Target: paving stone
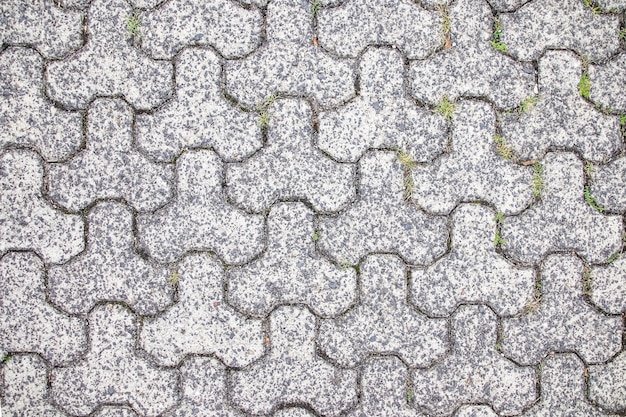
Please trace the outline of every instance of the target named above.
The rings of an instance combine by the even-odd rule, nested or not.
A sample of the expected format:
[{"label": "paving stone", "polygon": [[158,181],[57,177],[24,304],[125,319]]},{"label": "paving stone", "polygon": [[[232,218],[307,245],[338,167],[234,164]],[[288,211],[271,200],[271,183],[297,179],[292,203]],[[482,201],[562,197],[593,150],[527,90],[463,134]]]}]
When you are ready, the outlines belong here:
[{"label": "paving stone", "polygon": [[615,15],[594,14],[590,8],[585,6],[583,2],[578,0],[547,0],[545,1],[530,1],[514,12],[500,15],[503,28],[501,40],[506,46],[511,55],[523,61],[529,61],[538,59],[546,49],[570,49],[596,62],[610,57],[619,47],[619,17]]},{"label": "paving stone", "polygon": [[611,13],[623,12],[626,8],[626,0],[597,0],[597,3],[601,8],[604,11]]},{"label": "paving stone", "polygon": [[450,38],[452,47],[443,50],[424,60],[418,60],[411,62],[409,75],[412,80],[412,95],[418,100],[431,104],[438,104],[445,96],[454,101],[460,97],[484,97],[492,101],[500,108],[515,108],[527,97],[533,95],[536,88],[534,70],[531,65],[517,62],[506,55],[496,51],[489,45],[493,31],[493,16],[490,8],[485,0],[457,0],[449,9],[451,28]]},{"label": "paving stone", "polygon": [[84,358],[70,366],[54,368],[51,372],[51,394],[54,402],[71,414],[85,415],[91,413],[100,405],[130,405],[141,416],[156,416],[174,405],[178,401],[177,388],[177,370],[156,368],[149,362],[136,356],[135,347],[136,324],[134,315],[122,305],[108,304],[98,306],[89,314],[90,336],[91,348]]},{"label": "paving stone", "polygon": [[41,194],[44,171],[40,158],[33,152],[22,150],[10,150],[0,154],[0,255],[8,250],[35,250],[46,263],[62,263],[84,249],[84,224],[80,216],[65,214],[55,209]]},{"label": "paving stone", "polygon": [[468,405],[460,407],[454,415],[454,417],[498,417],[491,407],[484,405],[480,406],[474,405]]},{"label": "paving stone", "polygon": [[166,417],[184,417],[201,415],[215,417],[244,417],[242,413],[228,406],[226,386],[226,368],[215,358],[191,357],[185,361],[180,369],[182,378],[182,398],[180,404],[170,412],[165,414]]},{"label": "paving stone", "polygon": [[626,94],[623,93],[626,89],[626,78],[623,76],[626,71],[626,53],[621,53],[604,65],[589,65],[589,77],[591,84],[590,95],[590,99],[594,102],[614,111],[619,111],[626,114]]},{"label": "paving stone", "polygon": [[130,408],[124,407],[102,407],[99,412],[95,413],[95,417],[136,417],[139,415],[135,411]]},{"label": "paving stone", "polygon": [[140,211],[153,210],[165,204],[172,196],[173,166],[158,165],[149,161],[146,157],[132,149],[132,135],[133,111],[123,100],[107,99],[98,99],[91,105],[88,113],[86,149],[66,163],[49,164],[48,187],[48,195],[58,203],[72,211],[78,211],[83,209],[95,200],[121,198]]},{"label": "paving stone", "polygon": [[357,380],[357,371],[337,369],[316,355],[314,342],[316,323],[315,316],[304,307],[282,306],[274,310],[270,318],[270,336],[271,350],[267,356],[243,370],[230,372],[230,392],[233,403],[246,412],[257,415],[268,415],[280,404],[307,404],[317,413],[327,416],[337,416],[354,405],[357,400],[356,384]]},{"label": "paving stone", "polygon": [[273,415],[273,417],[313,417],[316,415],[305,409],[301,408],[286,408],[288,409],[283,409],[276,411]]},{"label": "paving stone", "polygon": [[257,106],[270,96],[277,93],[311,97],[324,107],[334,106],[346,101],[354,95],[354,70],[352,60],[335,58],[328,54],[321,48],[314,45],[313,19],[311,13],[311,4],[309,0],[274,0],[267,6],[266,17],[267,24],[266,35],[267,39],[261,47],[243,60],[229,61],[226,65],[226,87],[229,93],[250,108]]},{"label": "paving stone", "polygon": [[440,44],[440,36],[442,24],[441,14],[434,10],[426,10],[420,5],[409,0],[394,0],[383,2],[372,0],[352,0],[332,8],[321,8],[317,16],[318,22],[319,41],[321,46],[341,56],[357,57],[363,49],[370,45],[392,44],[400,48],[409,59],[422,59],[433,53]]},{"label": "paving stone", "polygon": [[531,368],[518,366],[501,356],[495,348],[497,317],[488,307],[481,305],[465,305],[459,307],[452,318],[452,351],[442,362],[428,369],[418,369],[414,371],[413,377],[415,404],[429,413],[439,415],[449,415],[460,405],[472,403],[490,404],[498,415],[511,415],[518,414],[535,400],[535,371]]},{"label": "paving stone", "polygon": [[171,262],[181,257],[185,252],[193,250],[210,250],[216,252],[225,262],[239,264],[247,262],[261,251],[264,245],[264,221],[262,216],[246,214],[225,203],[222,188],[222,176],[223,164],[214,152],[208,150],[186,151],[177,161],[178,190],[175,200],[153,214],[138,215],[137,224],[141,248],[160,262]]},{"label": "paving stone", "polygon": [[48,283],[49,299],[60,308],[74,314],[86,314],[99,301],[123,302],[139,314],[147,315],[159,313],[172,303],[173,289],[169,281],[170,273],[169,268],[154,265],[139,256],[134,250],[133,217],[131,210],[119,203],[98,203],[87,216],[89,231],[86,250],[66,264],[51,267],[48,272]]},{"label": "paving stone", "polygon": [[44,361],[35,355],[14,355],[3,367],[3,394],[2,411],[4,416],[15,417],[41,416],[48,417],[64,417],[66,415],[49,403],[47,382],[47,369]]},{"label": "paving stone", "polygon": [[268,227],[269,243],[267,251],[247,266],[232,268],[227,274],[228,284],[228,301],[240,311],[253,315],[266,316],[279,304],[305,303],[317,314],[323,316],[335,316],[343,312],[356,300],[356,273],[354,269],[336,266],[320,256],[315,250],[313,213],[303,203],[278,203],[271,208],[268,218]]},{"label": "paving stone", "polygon": [[152,114],[145,113],[137,115],[135,127],[138,147],[152,158],[161,161],[169,161],[175,158],[184,148],[211,147],[225,160],[233,161],[248,157],[262,146],[261,130],[257,123],[255,113],[245,112],[226,100],[221,85],[222,62],[213,51],[193,48],[184,50],[175,58],[176,80],[176,91],[173,99]]},{"label": "paving stone", "polygon": [[82,139],[81,135],[82,117],[80,113],[64,111],[52,106],[44,97],[42,88],[44,61],[36,52],[26,48],[9,47],[0,56],[0,148],[10,145],[29,146],[34,146],[46,160],[51,161],[65,159],[81,145]]},{"label": "paving stone", "polygon": [[540,159],[547,151],[557,148],[573,149],[581,153],[586,160],[602,161],[619,151],[622,147],[619,117],[603,114],[582,98],[579,92],[578,86],[582,73],[580,60],[570,51],[547,51],[539,61],[539,98],[535,105],[526,112],[503,115],[501,123],[502,132],[507,143],[521,160]]},{"label": "paving stone", "polygon": [[626,373],[626,352],[622,352],[606,365],[593,365],[589,367],[589,395],[590,399],[606,409],[618,413],[626,411],[626,380],[624,376]]},{"label": "paving stone", "polygon": [[312,114],[310,106],[304,100],[278,100],[270,112],[267,144],[259,152],[243,163],[228,165],[226,175],[226,190],[231,202],[248,210],[256,212],[267,210],[275,201],[288,199],[306,199],[316,211],[327,212],[336,212],[345,206],[356,197],[355,182],[355,166],[351,164],[342,164],[332,161],[315,147],[312,140],[313,130],[311,120]]},{"label": "paving stone", "polygon": [[47,67],[47,91],[52,99],[71,109],[86,108],[91,100],[99,96],[123,96],[130,104],[139,109],[149,109],[157,106],[167,99],[172,90],[172,63],[165,61],[155,61],[147,57],[132,45],[131,35],[127,28],[127,20],[133,13],[131,6],[123,0],[92,0],[89,7],[87,22],[88,40],[86,45],[80,52],[61,61],[50,62]]},{"label": "paving stone", "polygon": [[447,142],[447,126],[443,117],[418,106],[404,94],[405,71],[403,58],[397,50],[378,48],[368,48],[361,58],[360,62],[361,92],[355,99],[339,109],[322,112],[319,116],[319,132],[317,142],[318,147],[340,161],[355,162],[369,149],[395,148],[405,151],[416,162],[429,162],[436,156],[442,153]]},{"label": "paving stone", "polygon": [[584,376],[585,370],[583,362],[575,355],[571,354],[550,355],[543,361],[540,376],[542,389],[540,401],[524,414],[525,417],[547,417],[556,416],[581,417],[594,417],[609,416],[587,402],[585,398],[585,381]]},{"label": "paving stone", "polygon": [[610,314],[617,314],[626,313],[626,258],[620,257],[621,258],[608,265],[604,266],[596,266],[591,268],[591,299],[595,305],[599,307],[604,311]]},{"label": "paving stone", "polygon": [[428,366],[445,354],[448,345],[447,326],[444,320],[430,319],[417,311],[407,301],[407,273],[405,265],[396,255],[369,255],[360,266],[361,296],[359,305],[345,314],[335,319],[322,321],[319,332],[318,344],[327,356],[343,367],[354,367],[370,355],[380,353],[387,354],[391,353],[398,354],[410,367],[423,367]]},{"label": "paving stone", "polygon": [[541,266],[541,299],[527,314],[520,317],[503,319],[503,338],[502,349],[505,354],[519,363],[528,365],[539,363],[546,354],[552,351],[575,351],[588,363],[599,363],[607,360],[621,349],[621,319],[617,317],[608,317],[598,312],[585,301],[583,293],[583,263],[573,255],[551,255],[544,260]]},{"label": "paving stone", "polygon": [[404,201],[404,186],[403,171],[395,152],[376,151],[368,153],[362,157],[359,163],[361,177],[359,190],[360,196],[359,200],[337,216],[324,218],[320,221],[318,247],[326,254],[339,263],[357,264],[362,257],[371,252],[391,252],[399,254],[409,264],[428,264],[446,252],[447,233],[445,217],[426,215],[414,206]]},{"label": "paving stone", "polygon": [[187,45],[210,45],[216,48],[220,54],[228,58],[242,57],[250,53],[261,44],[262,28],[262,15],[259,9],[253,8],[245,8],[241,5],[227,0],[222,0],[207,2],[200,0],[172,0],[155,9],[140,14],[141,47],[156,59],[170,59],[179,51]]},{"label": "paving stone", "polygon": [[45,276],[44,265],[36,255],[26,252],[10,252],[0,259],[0,293],[2,302],[0,308],[3,324],[0,330],[0,350],[11,352],[35,352],[54,365],[74,360],[86,350],[86,334],[83,320],[76,317],[69,317],[51,306],[46,299]]},{"label": "paving stone", "polygon": [[161,364],[167,366],[175,366],[182,361],[187,354],[214,354],[229,367],[242,367],[261,357],[264,353],[262,324],[260,320],[247,319],[224,302],[223,287],[224,272],[220,263],[208,254],[194,254],[186,257],[178,266],[178,302],[164,313],[154,318],[145,318],[140,337],[140,345]]},{"label": "paving stone", "polygon": [[596,199],[599,206],[615,212],[626,212],[626,188],[624,188],[624,178],[626,178],[626,157],[620,157],[604,165],[594,165],[591,175],[592,179],[590,186],[590,194]]},{"label": "paving stone", "polygon": [[363,367],[361,381],[361,387],[362,393],[359,406],[348,415],[352,417],[386,416],[407,417],[422,417],[423,415],[409,406],[409,398],[413,396],[412,389],[407,387],[407,382],[409,378],[408,369],[397,357],[371,358]]},{"label": "paving stone", "polygon": [[83,44],[82,29],[83,14],[78,11],[63,9],[57,6],[54,1],[44,0],[27,1],[17,0],[4,0],[0,6],[0,47],[4,45],[28,45],[34,47],[47,58],[60,58],[80,48]]},{"label": "paving stone", "polygon": [[533,298],[535,287],[535,275],[533,269],[516,266],[497,253],[494,243],[494,234],[497,226],[494,211],[484,206],[463,204],[452,213],[451,252],[426,269],[411,269],[411,279],[412,301],[430,316],[448,316],[462,303],[486,303],[500,316],[509,316],[519,313]]},{"label": "paving stone", "polygon": [[411,171],[414,187],[412,198],[414,202],[429,212],[439,214],[449,214],[461,201],[486,200],[507,215],[518,213],[533,202],[532,175],[532,167],[522,167],[508,161],[498,154],[494,139],[496,118],[493,110],[486,103],[467,101],[461,101],[457,106],[456,116],[452,129],[452,150],[429,165],[416,167]]},{"label": "paving stone", "polygon": [[604,215],[590,207],[584,200],[583,184],[584,180],[582,163],[573,153],[548,153],[543,160],[543,189],[540,201],[520,215],[508,218],[502,227],[502,238],[506,241],[505,251],[514,258],[526,263],[537,263],[548,253],[556,251],[575,251],[589,263],[598,263],[603,262],[621,249],[622,222],[621,217]]}]

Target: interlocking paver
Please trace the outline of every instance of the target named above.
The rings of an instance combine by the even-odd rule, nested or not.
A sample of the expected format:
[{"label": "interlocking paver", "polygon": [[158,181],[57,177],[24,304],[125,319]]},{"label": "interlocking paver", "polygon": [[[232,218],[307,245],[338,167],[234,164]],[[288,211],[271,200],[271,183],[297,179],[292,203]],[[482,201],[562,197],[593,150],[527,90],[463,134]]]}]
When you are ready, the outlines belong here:
[{"label": "interlocking paver", "polygon": [[593,365],[589,367],[589,397],[604,408],[619,413],[626,411],[626,379],[623,377],[626,372],[626,352],[623,352],[606,365]]},{"label": "interlocking paver", "polygon": [[231,398],[234,403],[248,413],[265,415],[270,414],[279,404],[300,403],[307,404],[318,413],[327,416],[337,416],[355,404],[357,399],[356,385],[357,379],[357,371],[340,369],[331,365],[318,356],[315,351],[315,339],[316,317],[305,308],[292,306],[282,306],[274,310],[270,318],[270,336],[271,350],[267,356],[245,369],[231,372],[230,376]]},{"label": "interlocking paver", "polygon": [[161,161],[171,161],[184,149],[190,148],[211,147],[224,159],[230,161],[239,160],[249,156],[262,147],[261,128],[257,125],[256,114],[249,112],[244,112],[225,99],[220,80],[222,71],[220,58],[210,50],[193,48],[182,51],[175,59],[176,81],[176,91],[173,99],[152,114],[145,113],[137,115],[135,127],[138,148],[154,159]]},{"label": "interlocking paver", "polygon": [[273,417],[315,417],[315,415],[306,409],[300,408],[284,408],[286,409],[281,409],[277,411],[273,414]]},{"label": "interlocking paver", "polygon": [[514,152],[521,160],[541,159],[548,150],[556,148],[576,149],[586,160],[600,161],[609,158],[622,148],[621,134],[618,117],[603,114],[582,98],[578,87],[581,77],[581,62],[572,52],[562,51],[547,51],[539,61],[539,96],[534,106],[526,112],[504,115],[501,123],[503,136]]},{"label": "interlocking paver", "polygon": [[587,261],[593,263],[603,262],[621,249],[622,217],[605,215],[595,210],[585,202],[583,186],[584,178],[582,162],[572,153],[548,153],[543,160],[543,172],[542,181],[544,185],[540,201],[518,216],[507,218],[502,228],[502,238],[506,241],[505,249],[512,257],[526,263],[537,263],[548,253],[556,251],[575,251]]},{"label": "interlocking paver", "polygon": [[405,182],[403,176],[403,171],[395,152],[384,151],[368,152],[359,162],[361,180],[359,189],[360,195],[356,202],[338,215],[321,219],[319,226],[319,248],[339,263],[357,264],[362,257],[371,252],[393,252],[398,254],[407,262],[413,264],[425,264],[430,263],[445,252],[448,235],[445,218],[426,214],[414,206],[404,201]]},{"label": "interlocking paver", "polygon": [[20,0],[4,0],[0,6],[0,46],[7,45],[28,45],[34,47],[47,58],[60,58],[80,48],[83,43],[82,22],[84,14],[78,11],[60,8],[56,2],[47,0],[24,1]]},{"label": "interlocking paver", "polygon": [[323,212],[335,212],[344,207],[355,198],[355,166],[351,164],[341,164],[331,160],[315,147],[312,140],[313,130],[311,120],[311,107],[304,100],[277,100],[270,112],[270,120],[268,130],[268,139],[263,149],[244,162],[228,164],[226,174],[226,190],[231,202],[248,210],[256,212],[267,210],[272,203],[281,200],[306,199],[315,210]]},{"label": "interlocking paver", "polygon": [[419,369],[414,371],[413,378],[415,404],[432,414],[441,415],[450,415],[459,405],[471,403],[483,403],[490,404],[498,414],[505,415],[518,414],[535,400],[535,373],[532,368],[519,366],[501,356],[496,349],[496,315],[486,306],[466,306],[458,308],[452,319],[452,352],[443,361],[428,369]]},{"label": "interlocking paver", "polygon": [[447,128],[444,118],[416,105],[413,101],[405,96],[405,70],[402,56],[396,49],[368,48],[360,60],[361,89],[358,97],[339,109],[321,112],[319,116],[319,132],[317,140],[318,147],[340,161],[355,162],[369,149],[394,148],[403,150],[416,162],[428,162],[443,152],[447,139]]},{"label": "interlocking paver", "polygon": [[396,353],[411,367],[424,367],[430,365],[445,354],[448,345],[446,324],[443,320],[429,319],[414,309],[407,301],[407,292],[406,267],[396,255],[371,255],[360,264],[360,304],[345,314],[335,319],[323,320],[319,330],[318,344],[326,355],[343,367],[354,367],[369,355],[380,353]]},{"label": "interlocking paver", "polygon": [[460,407],[454,415],[454,417],[498,417],[491,407],[484,405],[480,406],[472,405],[466,405]]},{"label": "interlocking paver", "polygon": [[536,306],[532,306],[529,312],[519,317],[504,319],[502,323],[503,335],[502,351],[509,357],[522,364],[537,364],[550,351],[575,351],[588,363],[599,363],[607,360],[622,348],[621,338],[622,326],[620,317],[608,317],[598,312],[585,301],[583,294],[583,263],[573,255],[551,255],[544,260],[541,266],[541,297]]},{"label": "interlocking paver", "polygon": [[412,95],[418,100],[432,104],[438,103],[445,97],[452,100],[462,96],[471,97],[486,97],[502,108],[513,108],[519,105],[525,98],[534,94],[535,87],[534,70],[530,65],[522,64],[495,50],[488,44],[492,37],[494,18],[486,0],[458,0],[449,8],[450,28],[450,49],[444,49],[425,60],[418,60],[411,62],[410,77],[412,81]]},{"label": "interlocking paver", "polygon": [[139,314],[155,314],[163,310],[172,303],[173,289],[169,281],[170,269],[163,266],[156,266],[139,256],[134,250],[133,221],[132,211],[122,204],[105,202],[97,205],[87,214],[88,230],[86,250],[65,264],[51,267],[48,272],[48,288],[50,300],[60,308],[74,314],[85,314],[97,303],[103,301],[117,301],[126,303]]},{"label": "interlocking paver", "polygon": [[593,166],[591,174],[592,181],[589,187],[591,195],[596,198],[599,206],[612,211],[619,212],[626,212],[626,187],[624,187],[624,178],[626,178],[626,157],[620,157],[604,165]]},{"label": "interlocking paver", "polygon": [[413,201],[429,212],[439,214],[447,214],[462,201],[484,200],[496,206],[497,210],[509,214],[518,213],[533,202],[532,175],[532,168],[518,166],[499,155],[494,141],[496,114],[486,103],[467,101],[462,101],[457,105],[456,116],[453,123],[451,152],[437,159],[430,165],[415,167],[412,171],[414,188],[411,193]]},{"label": "interlocking paver", "polygon": [[159,7],[141,14],[139,18],[141,23],[141,47],[150,53],[154,58],[165,59],[170,59],[182,48],[189,45],[212,45],[224,56],[228,58],[241,57],[251,52],[261,43],[262,27],[262,15],[258,9],[247,9],[237,3],[226,0],[220,0],[208,2],[200,0],[171,0]]},{"label": "interlocking paver", "polygon": [[95,414],[95,417],[136,417],[139,415],[135,411],[130,408],[126,407],[113,407],[108,406],[100,408],[100,411]]},{"label": "interlocking paver", "polygon": [[43,91],[43,81],[44,61],[37,53],[27,48],[12,47],[6,49],[0,56],[0,147],[11,145],[34,146],[47,161],[63,160],[79,148],[82,142],[81,128],[82,124],[82,115],[77,112],[68,112],[54,107],[51,103],[46,101]]},{"label": "interlocking paver", "polygon": [[328,8],[322,8],[318,14],[319,41],[321,46],[341,56],[355,57],[369,45],[378,44],[392,44],[400,48],[409,59],[423,59],[433,52],[440,44],[440,37],[442,22],[441,16],[437,11],[426,10],[420,5],[409,0],[396,0],[381,2],[374,0],[349,0],[338,7]]},{"label": "interlocking paver", "polygon": [[84,223],[80,216],[63,213],[50,204],[42,195],[42,181],[44,169],[41,159],[34,152],[23,150],[10,150],[0,154],[0,255],[8,250],[32,250],[38,253],[46,263],[62,263],[84,249]]},{"label": "interlocking paver", "polygon": [[178,185],[176,198],[166,206],[152,214],[138,215],[137,222],[140,246],[153,257],[162,262],[172,262],[190,250],[214,250],[226,263],[245,263],[260,252],[264,244],[264,221],[262,216],[246,214],[229,205],[224,199],[222,187],[222,178],[223,164],[214,152],[208,150],[186,151],[177,161],[177,173]]},{"label": "interlocking paver", "polygon": [[123,96],[130,104],[139,109],[149,109],[157,106],[169,97],[172,87],[172,66],[170,62],[152,60],[133,47],[130,40],[131,36],[127,28],[127,20],[133,13],[131,6],[123,0],[92,0],[89,6],[87,21],[88,27],[87,45],[77,53],[63,60],[49,63],[46,70],[47,91],[51,98],[71,109],[84,109],[95,98],[101,96]]},{"label": "interlocking paver", "polygon": [[323,316],[335,316],[343,312],[353,303],[356,296],[356,274],[353,268],[344,268],[334,265],[322,257],[315,250],[313,213],[303,203],[280,203],[271,208],[268,218],[268,236],[269,243],[267,252],[251,263],[245,266],[232,268],[227,274],[228,284],[228,301],[239,310],[249,314],[265,316],[276,306],[282,304],[303,303],[307,305],[317,314]]},{"label": "interlocking paver", "polygon": [[610,57],[619,47],[619,17],[615,15],[594,14],[590,8],[585,6],[584,1],[574,0],[551,0],[539,1],[535,0],[527,3],[513,13],[505,13],[500,15],[503,27],[501,39],[513,57],[526,61],[535,60],[541,56],[546,49],[570,49],[597,62]]},{"label": "interlocking paver", "polygon": [[451,250],[445,257],[425,269],[411,269],[411,282],[412,300],[421,309],[431,316],[448,316],[462,303],[480,302],[490,305],[498,315],[510,316],[519,313],[533,298],[535,286],[535,275],[533,269],[518,267],[497,253],[494,243],[494,236],[497,225],[494,211],[484,206],[463,204],[452,213]]},{"label": "interlocking paver", "polygon": [[153,210],[165,204],[172,197],[173,166],[156,165],[139,153],[132,149],[132,133],[133,113],[131,108],[121,100],[99,99],[92,103],[88,112],[86,149],[67,162],[50,164],[48,174],[48,195],[59,204],[73,211],[80,211],[97,199],[123,199],[139,211]]},{"label": "interlocking paver", "polygon": [[176,404],[178,399],[177,390],[177,370],[157,368],[146,360],[136,355],[135,347],[136,317],[122,305],[106,304],[95,307],[89,315],[90,335],[90,350],[81,360],[69,366],[54,368],[51,372],[51,396],[54,402],[71,414],[86,415],[92,412],[100,405],[124,405],[128,404],[142,416],[156,416]]},{"label": "interlocking paver", "polygon": [[610,314],[620,314],[626,312],[626,258],[622,257],[609,265],[592,267],[590,274],[591,283],[590,287],[591,295],[591,299],[595,305],[599,307],[604,311]]},{"label": "interlocking paver", "polygon": [[[623,76],[626,69],[626,53],[621,53],[605,64],[601,65],[589,65],[589,79],[591,83],[590,98],[593,102],[597,103],[609,109],[626,113],[626,94],[623,93],[626,89],[626,77]],[[623,5],[626,9],[626,0]]]},{"label": "interlocking paver", "polygon": [[208,254],[194,254],[186,257],[177,267],[178,290],[178,302],[164,313],[154,318],[145,318],[140,336],[140,345],[161,364],[168,366],[175,366],[189,354],[213,354],[230,367],[239,367],[246,366],[264,354],[262,325],[260,320],[247,319],[224,302],[223,290],[224,271],[220,263]]},{"label": "interlocking paver", "polygon": [[312,4],[307,0],[274,0],[269,3],[266,13],[266,40],[262,46],[244,60],[229,61],[226,66],[226,87],[229,93],[252,109],[268,97],[276,93],[305,96],[313,98],[323,107],[333,106],[348,100],[354,93],[354,70],[353,60],[335,58],[328,54],[321,48],[314,45],[313,21],[311,14]]}]

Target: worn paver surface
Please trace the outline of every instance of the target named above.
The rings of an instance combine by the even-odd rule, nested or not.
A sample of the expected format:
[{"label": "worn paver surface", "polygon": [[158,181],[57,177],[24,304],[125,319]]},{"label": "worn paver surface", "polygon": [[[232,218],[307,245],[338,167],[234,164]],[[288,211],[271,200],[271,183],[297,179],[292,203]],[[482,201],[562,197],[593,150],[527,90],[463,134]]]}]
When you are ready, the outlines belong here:
[{"label": "worn paver surface", "polygon": [[626,194],[626,0],[0,0],[0,417],[501,417],[505,416],[590,417],[626,416]]}]

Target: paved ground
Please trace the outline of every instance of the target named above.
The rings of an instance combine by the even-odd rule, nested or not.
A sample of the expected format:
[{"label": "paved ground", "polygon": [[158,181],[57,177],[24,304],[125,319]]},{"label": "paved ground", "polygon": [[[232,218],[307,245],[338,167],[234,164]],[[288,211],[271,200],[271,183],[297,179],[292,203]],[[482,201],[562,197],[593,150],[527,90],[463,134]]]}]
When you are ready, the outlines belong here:
[{"label": "paved ground", "polygon": [[626,0],[346,0],[1,0],[0,5],[0,331],[1,416],[336,416],[626,416],[626,257],[622,257],[626,203]]}]

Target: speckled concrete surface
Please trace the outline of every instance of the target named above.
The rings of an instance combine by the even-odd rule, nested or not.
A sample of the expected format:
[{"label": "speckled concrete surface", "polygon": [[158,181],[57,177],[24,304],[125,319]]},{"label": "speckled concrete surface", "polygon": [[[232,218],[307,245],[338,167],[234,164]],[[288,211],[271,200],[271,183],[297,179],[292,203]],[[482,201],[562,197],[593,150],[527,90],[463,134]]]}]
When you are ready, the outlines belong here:
[{"label": "speckled concrete surface", "polygon": [[624,217],[626,206],[626,0],[0,0],[0,417],[607,417],[626,416],[626,270]]}]

